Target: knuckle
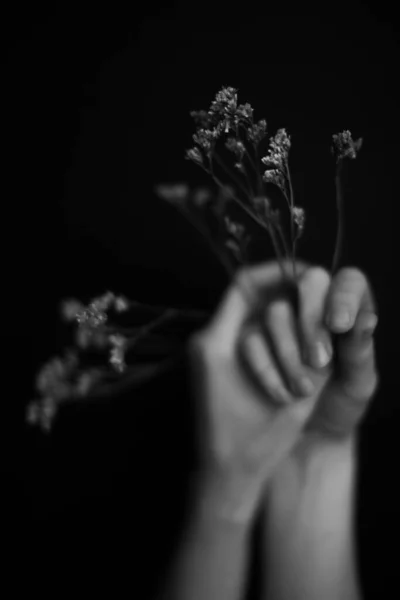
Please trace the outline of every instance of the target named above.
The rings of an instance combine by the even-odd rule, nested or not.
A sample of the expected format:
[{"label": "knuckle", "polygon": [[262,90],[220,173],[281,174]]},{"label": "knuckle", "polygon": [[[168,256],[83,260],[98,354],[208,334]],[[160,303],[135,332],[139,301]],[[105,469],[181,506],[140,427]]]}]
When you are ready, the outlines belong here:
[{"label": "knuckle", "polygon": [[362,271],[357,267],[344,267],[339,271],[338,275],[345,280],[360,279],[358,280],[367,281],[367,280],[366,276],[363,271]]},{"label": "knuckle", "polygon": [[288,317],[290,311],[290,307],[289,300],[282,298],[274,300],[270,303],[267,309],[266,314],[266,318],[269,323],[284,319]]},{"label": "knuckle", "polygon": [[331,275],[327,269],[322,266],[317,265],[311,267],[306,270],[301,278],[303,282],[308,282],[311,278],[314,282],[315,280],[322,283],[322,284],[329,285],[332,279]]}]

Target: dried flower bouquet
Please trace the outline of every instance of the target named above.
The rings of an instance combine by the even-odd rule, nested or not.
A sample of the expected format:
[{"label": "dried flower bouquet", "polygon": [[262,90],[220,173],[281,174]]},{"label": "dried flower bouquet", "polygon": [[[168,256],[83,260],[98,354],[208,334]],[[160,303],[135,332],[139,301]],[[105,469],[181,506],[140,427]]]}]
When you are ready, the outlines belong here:
[{"label": "dried flower bouquet", "polygon": [[[224,86],[216,95],[208,110],[193,111],[191,115],[195,121],[194,146],[186,152],[186,158],[204,170],[216,185],[216,192],[208,188],[191,189],[184,183],[158,185],[155,190],[160,197],[178,209],[202,235],[231,277],[239,266],[247,264],[252,237],[245,225],[229,216],[228,209],[231,203],[237,206],[261,228],[268,232],[284,276],[295,283],[297,279],[295,267],[297,245],[303,233],[306,221],[304,208],[296,205],[289,165],[290,138],[285,129],[280,129],[270,138],[267,154],[263,148],[267,134],[267,122],[263,119],[255,122],[250,104],[238,104],[238,89]],[[63,357],[56,357],[47,362],[38,373],[35,386],[39,396],[29,403],[26,413],[27,423],[40,426],[43,431],[49,433],[60,406],[65,403],[115,395],[119,390],[139,385],[168,368],[182,343],[182,320],[199,327],[209,316],[206,312],[145,305],[108,292],[91,300],[87,306],[74,299],[62,302],[61,311],[63,319],[76,325],[74,345],[66,349]],[[356,158],[362,144],[362,139],[353,140],[349,130],[333,135],[332,152],[336,165],[335,181],[338,218],[337,238],[331,270],[332,274],[337,270],[343,242],[343,204],[342,173],[344,160]],[[290,218],[290,236],[285,235],[281,210],[273,208],[267,192],[268,184],[276,186],[287,205]],[[118,322],[118,316],[122,314],[141,315],[134,326]],[[87,358],[94,351],[98,358],[96,365]],[[292,264],[292,269],[287,271],[287,264]]]}]

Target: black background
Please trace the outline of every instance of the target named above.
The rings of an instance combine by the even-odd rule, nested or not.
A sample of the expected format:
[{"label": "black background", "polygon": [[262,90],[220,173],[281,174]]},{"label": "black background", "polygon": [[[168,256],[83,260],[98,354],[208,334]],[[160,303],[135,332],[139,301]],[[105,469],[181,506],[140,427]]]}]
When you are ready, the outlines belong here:
[{"label": "black background", "polygon": [[378,302],[380,322],[376,337],[382,386],[361,429],[358,498],[358,531],[363,584],[372,598],[396,580],[396,555],[391,548],[398,540],[397,445],[398,391],[395,244],[398,157],[398,80],[399,36],[397,22],[384,3],[374,7],[355,2],[297,9],[264,4],[152,5],[148,10],[71,7],[50,12],[37,8],[2,15],[2,252],[4,373],[2,435],[5,509],[2,516],[9,528],[9,572],[24,573],[27,584],[41,585],[47,580],[50,592],[84,579],[84,585],[131,589],[135,598],[142,584],[150,595],[158,564],[164,564],[174,520],[182,513],[180,468],[185,464],[183,442],[167,452],[164,445],[179,432],[176,409],[166,408],[165,401],[177,395],[179,375],[149,391],[148,398],[158,397],[152,410],[142,413],[140,423],[120,399],[113,410],[107,406],[72,421],[49,440],[23,426],[24,409],[33,392],[33,376],[43,361],[63,348],[66,336],[56,310],[59,300],[68,295],[85,299],[109,289],[152,303],[214,308],[229,279],[201,239],[174,209],[157,199],[152,188],[158,182],[188,181],[192,186],[206,182],[201,171],[184,159],[184,149],[190,147],[193,125],[188,111],[206,107],[222,84],[239,88],[239,102],[251,102],[257,119],[266,117],[270,133],[284,126],[292,136],[291,167],[298,204],[306,209],[307,227],[298,255],[313,263],[330,266],[335,241],[336,217],[329,145],[332,133],[347,129],[364,138],[363,148],[348,177],[346,190],[346,245],[342,264],[358,266],[368,274]]}]

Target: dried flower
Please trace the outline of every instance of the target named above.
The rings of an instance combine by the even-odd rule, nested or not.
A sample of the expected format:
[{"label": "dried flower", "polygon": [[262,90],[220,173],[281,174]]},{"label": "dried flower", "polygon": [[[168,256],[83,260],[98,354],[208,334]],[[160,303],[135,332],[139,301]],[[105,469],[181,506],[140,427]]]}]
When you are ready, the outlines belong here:
[{"label": "dried flower", "polygon": [[198,125],[202,128],[206,129],[210,129],[215,123],[215,119],[214,115],[211,114],[204,110],[201,110],[197,111],[191,111],[190,114],[194,119],[197,124]]},{"label": "dried flower", "polygon": [[110,353],[109,363],[112,365],[115,370],[121,373],[126,369],[125,356],[125,352],[127,348],[127,339],[123,336],[119,334],[109,336],[109,340],[112,345]]},{"label": "dried flower", "polygon": [[225,145],[228,150],[234,152],[237,158],[241,161],[243,158],[246,149],[242,141],[238,140],[238,139],[233,137],[229,137],[226,141]]},{"label": "dried flower", "polygon": [[286,194],[286,180],[283,173],[280,169],[271,169],[264,172],[262,177],[264,182],[268,183],[272,183],[279,187]]},{"label": "dried flower", "polygon": [[114,305],[115,310],[119,313],[126,312],[129,308],[129,303],[126,297],[122,296],[120,296],[115,298]]},{"label": "dried flower", "polygon": [[226,215],[224,219],[228,233],[234,237],[240,240],[243,235],[245,230],[244,226],[233,221]]},{"label": "dried flower", "polygon": [[362,145],[363,139],[359,137],[355,142],[352,138],[351,132],[349,130],[345,130],[338,134],[333,134],[333,144],[331,148],[331,152],[335,157],[337,163],[347,157],[351,159],[355,159]]},{"label": "dried flower", "polygon": [[261,160],[265,165],[269,167],[273,166],[283,171],[288,159],[288,153],[291,146],[290,138],[287,134],[285,129],[279,129],[274,137],[270,137],[270,148],[267,156],[263,157]]},{"label": "dried flower", "polygon": [[68,322],[75,321],[78,313],[81,313],[84,309],[84,305],[79,301],[75,299],[71,298],[72,299],[64,299],[60,304],[60,312],[61,316],[64,320]]},{"label": "dried flower", "polygon": [[208,204],[208,203],[212,201],[213,197],[209,189],[203,188],[197,188],[193,193],[193,195],[192,200],[195,207],[201,208]]},{"label": "dried flower", "polygon": [[292,208],[292,210],[294,221],[298,227],[301,232],[304,228],[305,220],[305,212],[303,208],[297,206]]},{"label": "dried flower", "polygon": [[234,119],[235,124],[237,125],[242,122],[247,123],[253,119],[253,109],[249,103],[247,103],[238,106],[235,112]]},{"label": "dried flower", "polygon": [[177,183],[175,184],[161,184],[156,186],[155,189],[156,194],[161,198],[173,204],[178,205],[184,205],[189,195],[189,188],[187,184],[181,183]]},{"label": "dried flower", "polygon": [[104,324],[108,319],[107,315],[104,310],[98,308],[95,303],[91,303],[88,307],[77,313],[76,318],[77,322],[82,326],[86,326],[94,328],[98,327]]},{"label": "dried flower", "polygon": [[[220,131],[216,128],[212,130],[204,129],[198,129],[197,132],[193,135],[193,139],[195,143],[199,145],[199,147],[203,149],[206,154],[209,154],[212,148],[219,136]],[[189,157],[193,160],[192,156]]]},{"label": "dried flower", "polygon": [[93,389],[94,385],[98,383],[102,377],[100,369],[91,369],[84,372],[79,375],[76,381],[75,386],[74,392],[76,396],[81,397],[87,396],[89,392]]},{"label": "dried flower", "polygon": [[237,106],[237,92],[238,90],[232,87],[223,87],[216,95],[214,100],[212,101],[209,113],[224,118],[228,117],[233,116],[236,110]]},{"label": "dried flower", "polygon": [[266,137],[267,133],[267,123],[265,120],[261,120],[256,124],[254,124],[248,127],[247,131],[248,137],[253,143],[257,145]]},{"label": "dried flower", "polygon": [[204,163],[202,154],[198,148],[194,147],[186,151],[186,159],[191,160],[196,163],[200,165]]},{"label": "dried flower", "polygon": [[224,245],[231,250],[238,261],[242,264],[246,261],[246,253],[248,245],[251,240],[251,236],[246,235],[246,231],[244,226],[234,221],[227,215],[224,216],[224,222],[229,236]]}]

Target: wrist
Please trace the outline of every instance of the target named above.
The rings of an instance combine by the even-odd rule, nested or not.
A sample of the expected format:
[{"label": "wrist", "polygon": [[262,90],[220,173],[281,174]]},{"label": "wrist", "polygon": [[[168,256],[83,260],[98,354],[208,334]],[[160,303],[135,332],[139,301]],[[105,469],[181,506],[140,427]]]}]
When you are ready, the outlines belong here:
[{"label": "wrist", "polygon": [[250,527],[257,511],[262,494],[262,486],[257,480],[234,477],[229,477],[215,473],[203,473],[192,480],[192,490],[194,497],[194,509],[199,518],[232,525],[244,528]]},{"label": "wrist", "polygon": [[358,433],[355,429],[352,433],[347,436],[339,437],[328,436],[323,433],[318,431],[305,433],[298,443],[298,444],[289,456],[290,459],[294,459],[305,467],[310,462],[322,462],[335,460],[335,457],[347,457],[355,455],[358,438]]}]

